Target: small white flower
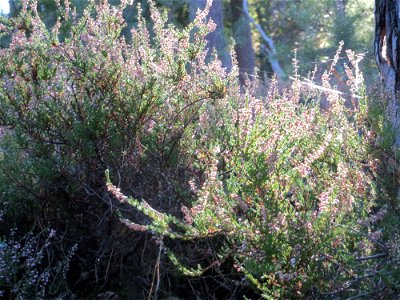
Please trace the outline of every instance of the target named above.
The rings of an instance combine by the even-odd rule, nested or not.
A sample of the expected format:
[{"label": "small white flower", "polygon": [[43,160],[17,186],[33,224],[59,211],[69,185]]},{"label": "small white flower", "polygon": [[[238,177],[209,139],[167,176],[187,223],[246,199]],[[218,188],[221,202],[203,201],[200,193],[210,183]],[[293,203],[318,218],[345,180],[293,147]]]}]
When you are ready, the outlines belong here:
[{"label": "small white flower", "polygon": [[295,267],[296,263],[296,259],[295,258],[291,258],[290,261],[291,266],[294,267]]},{"label": "small white flower", "polygon": [[56,230],[52,229],[51,229],[49,233],[49,238],[53,238],[56,234]]}]

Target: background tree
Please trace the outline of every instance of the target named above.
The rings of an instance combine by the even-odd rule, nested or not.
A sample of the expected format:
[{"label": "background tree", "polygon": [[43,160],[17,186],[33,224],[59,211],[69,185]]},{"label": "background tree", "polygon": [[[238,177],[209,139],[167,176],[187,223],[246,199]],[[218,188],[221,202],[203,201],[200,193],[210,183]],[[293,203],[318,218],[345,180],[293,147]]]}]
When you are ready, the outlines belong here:
[{"label": "background tree", "polygon": [[[305,75],[314,68],[315,62],[325,68],[328,59],[334,55],[338,46],[339,42],[343,40],[345,49],[350,49],[367,54],[363,62],[364,70],[367,76],[367,81],[372,81],[376,73],[372,46],[370,42],[373,37],[373,3],[369,0],[318,0],[287,1],[275,0],[247,0],[250,15],[254,20],[274,42],[276,50],[274,57],[279,63],[283,72],[290,74],[292,70],[293,49],[296,48],[298,60],[303,62],[299,67],[300,74]],[[215,48],[225,67],[231,68],[231,61],[228,49],[228,38],[233,37],[237,46],[235,48],[242,74],[245,68],[248,73],[252,73],[253,65],[270,77],[277,71],[272,68],[267,54],[265,50],[265,42],[260,33],[255,30],[251,31],[247,24],[242,17],[244,13],[241,0],[214,0],[209,17],[213,19],[217,26],[216,31],[210,34],[207,38],[210,48]],[[192,18],[197,10],[205,6],[206,0],[155,0],[157,7],[167,13],[169,21],[179,27],[185,27]],[[54,0],[38,0],[39,5],[38,9],[41,16],[50,27],[57,18]],[[129,39],[131,28],[135,26],[137,13],[135,5],[124,10],[124,15],[128,26],[123,30],[123,34]],[[9,0],[11,11],[10,16],[14,15],[21,9],[20,0]],[[71,0],[72,6],[76,7],[79,14],[89,1]],[[149,20],[147,0],[137,0],[141,5],[145,15]],[[118,0],[108,0],[112,4],[117,4]]]},{"label": "background tree", "polygon": [[9,0],[9,5],[10,11],[9,16],[11,17],[15,17],[20,9],[20,4],[18,0]]},{"label": "background tree", "polygon": [[[216,25],[216,29],[212,32],[208,34],[206,38],[207,42],[207,46],[209,50],[208,56],[210,56],[214,48],[217,52],[218,57],[221,61],[223,66],[230,70],[232,66],[232,63],[224,33],[224,20],[223,5],[222,0],[214,0],[210,9],[208,16],[208,18],[212,19]],[[204,9],[208,0],[199,0],[193,1],[189,0],[189,17],[190,21],[194,20],[196,13],[199,9]]]},{"label": "background tree", "polygon": [[240,81],[243,86],[246,76],[245,74],[253,75],[255,66],[255,53],[253,47],[251,31],[249,20],[243,10],[243,0],[231,0],[230,4],[231,6],[231,10],[232,26],[233,36],[235,40],[235,50],[238,62],[240,75],[239,76]]},{"label": "background tree", "polygon": [[[325,67],[329,60],[335,53],[340,41],[344,40],[344,47],[359,52],[368,53],[362,65],[366,67],[367,74],[372,77],[376,72],[372,46],[370,42],[373,38],[373,1],[365,0],[344,1],[340,0],[320,0],[284,1],[274,0],[268,1],[258,0],[250,2],[250,12],[275,42],[277,59],[281,62],[286,72],[291,73],[291,63],[293,55],[293,49],[297,49],[298,60],[302,62],[299,67],[300,74],[304,75],[313,69],[316,63],[321,67]],[[272,70],[265,62],[265,58],[258,50],[258,57],[260,57],[260,69],[270,74]],[[344,52],[339,56],[344,57]]]},{"label": "background tree", "polygon": [[400,88],[400,74],[399,70],[400,66],[400,47],[399,32],[400,4],[400,0],[376,0],[375,3],[375,34],[374,45],[376,62],[383,80],[384,87],[388,95],[387,113],[394,135],[394,143],[397,150],[400,146],[400,126],[399,105],[398,101]]}]

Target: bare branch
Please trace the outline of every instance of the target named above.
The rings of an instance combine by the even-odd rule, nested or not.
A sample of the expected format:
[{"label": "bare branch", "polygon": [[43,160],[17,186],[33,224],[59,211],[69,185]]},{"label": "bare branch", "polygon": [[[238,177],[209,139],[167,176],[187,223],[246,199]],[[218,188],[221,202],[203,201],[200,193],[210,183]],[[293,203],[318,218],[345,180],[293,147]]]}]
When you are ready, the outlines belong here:
[{"label": "bare branch", "polygon": [[254,18],[252,18],[249,12],[248,6],[248,2],[247,0],[243,0],[243,10],[245,13],[247,17],[254,25],[260,34],[263,39],[268,45],[268,47],[265,47],[264,50],[268,57],[268,59],[274,72],[278,77],[282,78],[286,77],[286,75],[280,66],[279,62],[278,61],[275,56],[276,54],[276,50],[274,44],[272,40],[265,32],[260,25],[256,22]]},{"label": "bare branch", "polygon": [[385,257],[389,256],[388,255],[387,253],[381,253],[373,255],[370,256],[360,257],[355,260],[357,261],[362,261],[375,259]]}]

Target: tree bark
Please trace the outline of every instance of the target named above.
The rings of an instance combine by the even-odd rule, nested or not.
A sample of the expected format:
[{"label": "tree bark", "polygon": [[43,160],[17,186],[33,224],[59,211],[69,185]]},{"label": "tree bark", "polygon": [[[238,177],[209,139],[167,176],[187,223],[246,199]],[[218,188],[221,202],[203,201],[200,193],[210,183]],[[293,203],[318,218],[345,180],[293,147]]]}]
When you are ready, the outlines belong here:
[{"label": "tree bark", "polygon": [[9,13],[9,17],[16,17],[18,14],[20,9],[20,5],[19,5],[17,0],[9,0],[9,9],[10,9]]},{"label": "tree bark", "polygon": [[235,41],[235,52],[237,57],[239,69],[239,78],[241,85],[244,85],[246,78],[246,74],[253,75],[255,66],[255,55],[252,43],[251,32],[249,21],[246,15],[243,10],[242,4],[242,0],[231,0],[231,6],[233,29],[233,34]]},{"label": "tree bark", "polygon": [[[209,13],[208,18],[212,19],[216,25],[216,28],[214,32],[209,33],[206,37],[207,41],[208,55],[209,58],[214,48],[217,52],[218,57],[221,61],[223,66],[229,70],[232,68],[232,63],[230,54],[227,45],[224,34],[224,27],[223,20],[224,20],[222,0],[214,0],[210,9]],[[189,4],[189,17],[190,21],[193,21],[196,15],[198,9],[204,9],[206,5],[207,0],[188,0]]]},{"label": "tree bark", "polygon": [[397,151],[400,147],[400,119],[399,102],[400,80],[400,63],[399,59],[400,51],[400,40],[399,38],[400,34],[399,30],[400,26],[400,0],[375,0],[375,31],[374,48],[376,62],[383,81],[385,90],[388,96],[387,111],[387,116],[394,133],[394,147]]},{"label": "tree bark", "polygon": [[338,14],[341,19],[345,19],[346,15],[345,8],[345,0],[334,0],[336,1],[336,5]]}]

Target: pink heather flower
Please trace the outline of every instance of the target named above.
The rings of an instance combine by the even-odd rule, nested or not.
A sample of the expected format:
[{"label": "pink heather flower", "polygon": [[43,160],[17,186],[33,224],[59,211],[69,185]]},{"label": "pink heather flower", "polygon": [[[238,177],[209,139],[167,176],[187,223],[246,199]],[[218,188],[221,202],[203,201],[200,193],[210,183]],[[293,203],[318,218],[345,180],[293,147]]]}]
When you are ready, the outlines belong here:
[{"label": "pink heather flower", "polygon": [[332,134],[329,132],[325,137],[325,138],[322,144],[319,148],[314,151],[305,158],[304,163],[300,163],[296,168],[299,172],[302,177],[306,177],[311,171],[311,164],[322,156],[329,144],[332,138]]},{"label": "pink heather flower", "polygon": [[119,202],[124,203],[128,202],[128,197],[125,196],[120,190],[120,189],[111,184],[110,183],[107,187],[108,190]]},{"label": "pink heather flower", "polygon": [[209,168],[209,170],[207,170],[207,174],[208,182],[209,184],[213,184],[217,182],[218,176],[218,168],[217,166],[218,162],[216,159]]},{"label": "pink heather flower", "polygon": [[[196,24],[201,24],[207,17],[209,13],[210,9],[212,5],[213,0],[207,0],[205,7],[203,10],[198,9],[194,22]],[[215,23],[211,21],[207,22],[212,24],[210,25],[208,25],[209,30],[211,31],[215,30]]]},{"label": "pink heather flower", "polygon": [[370,233],[368,236],[369,239],[373,240],[377,240],[381,239],[383,235],[382,231],[377,231]]},{"label": "pink heather flower", "polygon": [[368,222],[370,224],[374,225],[379,222],[382,221],[387,213],[387,207],[382,207],[379,211],[369,217]]},{"label": "pink heather flower", "polygon": [[147,226],[134,223],[126,219],[121,219],[121,223],[122,223],[127,226],[127,227],[133,231],[138,231],[143,232],[148,230]]},{"label": "pink heather flower", "polygon": [[236,201],[239,205],[241,209],[244,213],[248,211],[249,207],[248,204],[246,204],[240,196],[236,194],[231,194],[231,196],[230,197]]},{"label": "pink heather flower", "polygon": [[343,47],[344,43],[345,42],[341,41],[339,42],[339,46],[336,52],[331,66],[329,71],[329,75],[331,74],[334,69],[334,68],[337,64],[337,61],[338,63]]},{"label": "pink heather flower", "polygon": [[308,165],[301,163],[300,165],[296,167],[297,171],[299,172],[302,177],[305,177],[309,175],[311,171],[311,169]]},{"label": "pink heather flower", "polygon": [[191,212],[186,206],[182,205],[181,208],[181,212],[183,213],[185,221],[190,225],[192,225],[194,221],[193,220],[193,216],[192,218]]},{"label": "pink heather flower", "polygon": [[282,271],[275,273],[277,274],[280,281],[283,282],[287,282],[291,281],[297,277],[297,273],[296,272],[290,273],[283,273]]},{"label": "pink heather flower", "polygon": [[277,232],[285,229],[287,225],[286,217],[283,213],[279,212],[277,216],[272,223],[268,223],[268,226],[271,232]]},{"label": "pink heather flower", "polygon": [[329,191],[323,192],[320,194],[318,198],[319,200],[318,208],[318,212],[321,213],[327,211],[327,210],[329,206],[330,195],[332,191],[331,188]]},{"label": "pink heather flower", "polygon": [[305,227],[309,232],[313,230],[312,229],[313,227],[311,222],[306,222],[305,225]]},{"label": "pink heather flower", "polygon": [[15,49],[17,48],[26,46],[28,43],[25,32],[21,30],[18,30],[13,36],[10,45],[9,49]]}]

